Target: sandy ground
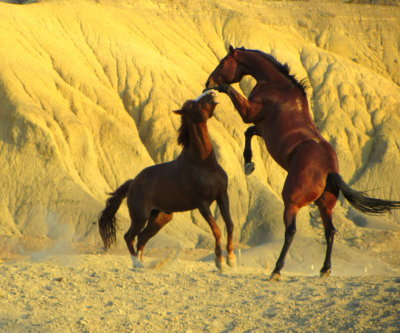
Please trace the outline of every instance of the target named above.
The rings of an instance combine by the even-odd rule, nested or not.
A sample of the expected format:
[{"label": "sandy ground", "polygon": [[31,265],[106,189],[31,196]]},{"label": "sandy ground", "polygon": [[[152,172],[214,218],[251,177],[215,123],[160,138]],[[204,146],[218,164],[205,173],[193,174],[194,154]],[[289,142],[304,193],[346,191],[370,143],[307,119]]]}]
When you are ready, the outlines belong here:
[{"label": "sandy ground", "polygon": [[215,269],[209,250],[180,250],[165,249],[148,251],[145,269],[132,269],[129,255],[120,253],[110,254],[93,253],[43,256],[38,254],[16,260],[4,261],[0,264],[0,332],[288,332],[324,332],[335,331],[358,332],[400,332],[400,274],[391,272],[385,275],[358,274],[353,276],[336,274],[324,279],[319,278],[317,269],[310,273],[285,272],[280,282],[269,282],[269,271],[260,267],[242,265],[234,269],[227,268],[221,273]]}]

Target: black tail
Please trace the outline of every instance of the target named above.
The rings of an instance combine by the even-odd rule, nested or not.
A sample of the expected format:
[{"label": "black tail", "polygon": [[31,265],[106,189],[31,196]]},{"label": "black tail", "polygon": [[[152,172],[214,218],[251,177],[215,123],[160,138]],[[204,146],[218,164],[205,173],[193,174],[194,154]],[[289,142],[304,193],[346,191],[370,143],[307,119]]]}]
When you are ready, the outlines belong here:
[{"label": "black tail", "polygon": [[400,208],[400,201],[392,201],[373,198],[367,196],[362,192],[356,191],[352,189],[349,185],[344,182],[340,175],[335,173],[335,174],[328,174],[328,180],[342,192],[344,196],[351,205],[358,210],[366,214],[374,215],[383,213],[387,212],[391,210]]},{"label": "black tail", "polygon": [[253,136],[258,134],[255,126],[250,126],[245,132],[245,148],[243,154],[245,164],[253,162],[252,161],[252,154],[251,141]]},{"label": "black tail", "polygon": [[107,249],[116,241],[116,219],[115,215],[120,206],[122,201],[126,196],[130,185],[133,180],[128,180],[122,185],[114,192],[110,193],[111,197],[107,199],[105,208],[100,214],[98,220],[99,230],[104,244],[104,248]]}]

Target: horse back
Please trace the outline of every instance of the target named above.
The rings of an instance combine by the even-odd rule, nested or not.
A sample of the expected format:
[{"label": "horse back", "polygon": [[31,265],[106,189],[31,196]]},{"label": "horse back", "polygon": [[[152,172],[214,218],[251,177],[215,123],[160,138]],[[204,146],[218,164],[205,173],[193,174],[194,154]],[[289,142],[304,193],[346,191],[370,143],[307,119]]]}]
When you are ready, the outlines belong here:
[{"label": "horse back", "polygon": [[307,97],[300,89],[291,87],[284,89],[280,86],[269,83],[261,83],[257,84],[249,97],[251,101],[262,105],[258,119],[255,123],[258,132],[263,138],[270,154],[284,169],[288,170],[291,154],[298,145],[309,140],[316,142],[321,144],[327,156],[333,160],[336,158],[336,154],[331,146],[321,135],[311,117]]},{"label": "horse back", "polygon": [[227,185],[227,176],[225,172],[217,162],[213,163],[195,163],[186,159],[181,155],[179,158],[173,161],[156,165],[146,168],[139,173],[133,181],[129,195],[132,201],[137,201],[146,205],[150,209],[156,209],[161,211],[174,212],[191,210],[199,207],[200,202],[212,202],[217,199],[222,191],[226,191]]}]

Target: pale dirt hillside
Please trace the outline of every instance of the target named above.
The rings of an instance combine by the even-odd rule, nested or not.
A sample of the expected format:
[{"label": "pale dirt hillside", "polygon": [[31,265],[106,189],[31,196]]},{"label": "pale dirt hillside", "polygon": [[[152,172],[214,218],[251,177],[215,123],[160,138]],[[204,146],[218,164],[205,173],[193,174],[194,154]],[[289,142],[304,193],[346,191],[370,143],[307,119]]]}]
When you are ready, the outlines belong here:
[{"label": "pale dirt hillside", "polygon": [[[173,159],[182,149],[175,143],[179,119],[170,112],[201,93],[208,75],[224,55],[229,44],[263,50],[288,63],[298,78],[306,78],[310,81],[309,98],[315,120],[323,135],[332,143],[339,155],[342,177],[356,189],[365,190],[377,197],[400,200],[400,138],[400,68],[399,64],[400,8],[395,6],[350,5],[339,1],[322,3],[282,1],[164,1],[50,0],[23,6],[0,3],[0,180],[0,231],[4,251],[26,251],[44,246],[80,242],[101,246],[95,222],[108,193],[147,166]],[[285,174],[269,157],[262,142],[254,140],[256,172],[245,178],[242,166],[243,133],[246,128],[227,98],[223,97],[209,126],[219,161],[228,173],[232,215],[236,226],[236,243],[255,245],[283,238],[281,190]],[[339,230],[338,244],[364,249],[398,267],[399,212],[376,218],[369,218],[354,212],[347,204],[339,204],[334,216]],[[149,245],[161,247],[211,247],[211,234],[197,212],[175,215],[173,222]],[[299,236],[323,240],[323,233],[315,207],[302,209],[298,224]],[[122,234],[128,222],[124,203],[120,213]],[[240,86],[246,94],[254,83],[247,79]]]}]

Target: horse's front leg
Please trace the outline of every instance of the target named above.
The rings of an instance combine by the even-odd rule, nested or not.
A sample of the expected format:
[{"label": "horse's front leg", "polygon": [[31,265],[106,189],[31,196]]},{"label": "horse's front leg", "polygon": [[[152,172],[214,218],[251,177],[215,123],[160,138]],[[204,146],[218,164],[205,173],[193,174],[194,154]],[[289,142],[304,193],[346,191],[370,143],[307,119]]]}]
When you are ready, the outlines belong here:
[{"label": "horse's front leg", "polygon": [[231,86],[226,84],[220,86],[212,89],[218,90],[216,91],[222,92],[228,95],[237,111],[238,111],[242,119],[246,123],[253,123],[257,117],[259,110],[257,110],[258,105],[250,101]]},{"label": "horse's front leg", "polygon": [[217,200],[217,203],[222,217],[226,226],[227,234],[227,261],[228,265],[232,267],[236,267],[236,258],[234,252],[233,237],[233,233],[234,225],[231,218],[229,204],[229,199],[227,189],[225,189]]},{"label": "horse's front leg", "polygon": [[215,253],[216,257],[215,259],[215,263],[218,269],[222,271],[223,270],[224,258],[222,257],[221,240],[221,232],[214,218],[211,213],[209,206],[207,204],[203,204],[199,209],[200,212],[204,219],[206,220],[210,227],[215,239]]}]

